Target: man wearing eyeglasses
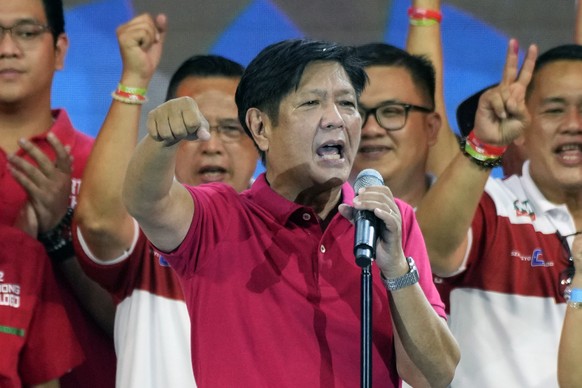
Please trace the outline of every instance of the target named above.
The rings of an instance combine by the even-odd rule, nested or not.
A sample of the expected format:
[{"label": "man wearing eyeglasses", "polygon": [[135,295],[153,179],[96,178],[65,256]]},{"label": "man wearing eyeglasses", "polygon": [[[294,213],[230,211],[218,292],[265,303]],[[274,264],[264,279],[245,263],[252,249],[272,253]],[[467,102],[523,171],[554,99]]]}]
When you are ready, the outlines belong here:
[{"label": "man wearing eyeglasses", "polygon": [[[363,124],[360,144],[351,175],[352,181],[364,168],[372,168],[380,172],[386,185],[391,189],[395,196],[416,207],[430,186],[433,178],[427,173],[430,148],[436,145],[441,125],[441,116],[435,109],[435,71],[430,61],[390,45],[382,43],[372,43],[357,47],[358,55],[364,62],[369,81],[359,100],[359,108]],[[454,156],[454,152],[448,152],[448,157]],[[454,138],[453,133],[443,134]],[[451,150],[456,151],[457,146],[453,146]]]},{"label": "man wearing eyeglasses", "polygon": [[[84,166],[93,142],[91,138],[74,129],[64,109],[51,109],[51,90],[54,73],[63,68],[69,41],[64,29],[64,12],[62,2],[58,0],[1,0],[0,5],[0,224],[22,228],[42,242],[52,262],[43,268],[56,268],[57,284],[63,296],[63,302],[74,331],[74,335],[64,327],[55,329],[48,325],[40,343],[22,343],[40,333],[37,325],[48,324],[48,319],[38,323],[33,316],[31,326],[22,331],[16,330],[27,322],[12,322],[29,314],[31,305],[25,302],[8,312],[8,322],[1,318],[0,347],[3,356],[14,350],[11,346],[20,346],[18,370],[22,379],[17,385],[33,385],[60,378],[60,387],[78,387],[83,386],[114,387],[115,357],[112,339],[107,332],[113,325],[113,305],[107,293],[84,275],[75,259],[70,238],[70,223]],[[32,275],[13,271],[19,267],[2,264],[0,283],[13,285],[24,295],[29,296],[32,291],[22,277]],[[54,369],[60,360],[69,360],[77,338],[86,356],[84,363],[70,363]],[[80,97],[91,90],[89,84],[86,91],[79,91]],[[9,238],[7,234],[0,234],[0,240]],[[6,382],[1,376],[0,385]],[[15,253],[16,258],[26,259]],[[45,280],[52,276],[47,273]],[[51,300],[41,301],[50,304]]]}]

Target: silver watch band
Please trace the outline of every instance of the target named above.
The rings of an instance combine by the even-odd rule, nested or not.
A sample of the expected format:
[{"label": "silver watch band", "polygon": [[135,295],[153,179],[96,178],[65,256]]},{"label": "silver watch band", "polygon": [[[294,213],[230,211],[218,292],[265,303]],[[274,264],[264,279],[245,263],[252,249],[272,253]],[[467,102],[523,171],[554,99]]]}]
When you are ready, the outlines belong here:
[{"label": "silver watch band", "polygon": [[390,291],[395,291],[414,284],[418,282],[419,278],[418,272],[414,261],[412,257],[407,257],[406,259],[409,266],[409,271],[405,274],[396,278],[387,279],[382,276],[382,280],[386,288]]}]

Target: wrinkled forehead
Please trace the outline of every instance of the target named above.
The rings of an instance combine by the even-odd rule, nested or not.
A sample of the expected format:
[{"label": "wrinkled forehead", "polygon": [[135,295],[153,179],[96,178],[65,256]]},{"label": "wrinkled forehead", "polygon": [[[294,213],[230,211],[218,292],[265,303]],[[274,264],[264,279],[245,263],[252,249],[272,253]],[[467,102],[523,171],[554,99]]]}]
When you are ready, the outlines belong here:
[{"label": "wrinkled forehead", "polygon": [[315,92],[339,94],[351,94],[355,95],[355,90],[346,71],[339,62],[329,61],[314,61],[307,64],[300,78],[297,88],[294,92],[299,94],[313,91]]}]

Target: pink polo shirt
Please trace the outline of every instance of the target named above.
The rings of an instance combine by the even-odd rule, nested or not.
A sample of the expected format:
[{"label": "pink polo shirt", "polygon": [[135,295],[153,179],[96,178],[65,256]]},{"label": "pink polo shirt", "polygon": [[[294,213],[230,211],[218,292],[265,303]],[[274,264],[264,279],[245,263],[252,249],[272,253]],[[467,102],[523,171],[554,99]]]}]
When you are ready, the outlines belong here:
[{"label": "pink polo shirt", "polygon": [[[163,254],[181,279],[192,324],[192,361],[198,387],[354,387],[360,385],[360,301],[361,269],[355,263],[353,254],[354,226],[338,213],[323,232],[314,210],[289,201],[272,190],[262,174],[249,190],[239,195],[231,188],[220,183],[188,188],[196,203],[196,212],[189,232],[181,246],[170,254]],[[373,265],[373,386],[398,387],[401,379],[397,376],[393,334],[387,292],[381,281],[378,268]],[[445,317],[444,307],[433,284],[426,249],[411,207],[397,200],[402,215],[403,245],[405,255],[414,257],[421,277],[420,284],[439,316]],[[343,201],[351,205],[354,195],[352,188],[346,183],[342,188]]]}]

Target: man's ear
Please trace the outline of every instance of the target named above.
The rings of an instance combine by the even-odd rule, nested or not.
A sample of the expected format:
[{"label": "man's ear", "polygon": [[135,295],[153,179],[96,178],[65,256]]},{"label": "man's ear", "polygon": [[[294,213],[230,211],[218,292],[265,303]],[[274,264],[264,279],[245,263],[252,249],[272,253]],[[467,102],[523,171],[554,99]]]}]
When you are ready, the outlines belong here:
[{"label": "man's ear", "polygon": [[266,115],[260,110],[256,108],[251,108],[247,110],[245,120],[246,118],[246,124],[250,131],[254,140],[258,147],[262,152],[266,152],[269,148],[269,137],[270,135],[269,130],[268,119]]},{"label": "man's ear", "polygon": [[65,33],[61,33],[57,38],[55,46],[55,70],[62,70],[64,67],[65,58],[69,47],[69,42],[68,37]]},{"label": "man's ear", "polygon": [[442,120],[440,114],[436,112],[429,113],[426,119],[427,121],[426,133],[428,140],[428,145],[432,146],[437,143],[439,131],[443,129],[441,128],[442,124]]}]

